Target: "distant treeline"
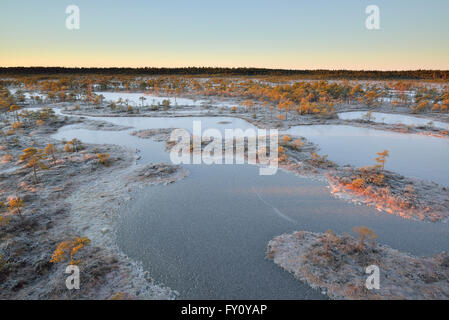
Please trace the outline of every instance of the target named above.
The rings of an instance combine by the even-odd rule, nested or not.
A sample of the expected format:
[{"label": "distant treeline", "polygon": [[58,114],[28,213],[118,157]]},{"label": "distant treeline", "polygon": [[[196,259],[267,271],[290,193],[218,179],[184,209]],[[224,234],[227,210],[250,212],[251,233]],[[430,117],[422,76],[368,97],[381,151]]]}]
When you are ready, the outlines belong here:
[{"label": "distant treeline", "polygon": [[275,69],[251,68],[214,68],[210,67],[204,68],[198,67],[176,68],[76,68],[54,67],[0,67],[0,75],[18,76],[37,75],[90,75],[94,74],[103,75],[140,75],[144,76],[157,75],[210,75],[217,76],[221,75],[226,76],[294,76],[312,79],[346,79],[369,80],[440,80],[446,81],[449,80],[449,70],[420,70],[398,71],[375,71],[333,70],[297,70]]}]

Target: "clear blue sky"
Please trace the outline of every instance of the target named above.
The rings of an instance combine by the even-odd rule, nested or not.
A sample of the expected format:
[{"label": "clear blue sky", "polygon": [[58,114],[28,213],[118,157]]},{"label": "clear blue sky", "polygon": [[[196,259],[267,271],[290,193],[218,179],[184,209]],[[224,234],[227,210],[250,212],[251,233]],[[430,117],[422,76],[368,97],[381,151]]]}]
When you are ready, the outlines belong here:
[{"label": "clear blue sky", "polygon": [[[338,69],[449,69],[449,0],[443,0],[302,0],[148,0],[122,1],[100,0],[0,0],[0,66],[57,66],[218,66],[241,66],[307,69],[323,68]],[[365,28],[365,7],[371,3],[380,7],[381,30],[370,31]],[[65,28],[65,7],[71,3],[80,7],[80,30],[72,31]]]}]

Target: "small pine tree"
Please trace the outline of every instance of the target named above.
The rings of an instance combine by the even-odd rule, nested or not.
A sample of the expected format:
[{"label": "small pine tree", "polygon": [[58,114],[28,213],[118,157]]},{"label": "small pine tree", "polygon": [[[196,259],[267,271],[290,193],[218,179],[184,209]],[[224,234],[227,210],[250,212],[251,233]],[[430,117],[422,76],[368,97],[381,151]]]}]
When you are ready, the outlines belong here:
[{"label": "small pine tree", "polygon": [[38,183],[37,172],[38,168],[41,169],[48,169],[48,167],[41,161],[46,159],[46,157],[44,151],[40,149],[38,150],[35,148],[30,147],[30,148],[23,150],[23,155],[20,155],[19,160],[22,161],[28,161],[27,164],[28,167],[33,168],[34,179],[34,183],[37,184]]},{"label": "small pine tree", "polygon": [[51,157],[54,163],[56,160],[55,153],[57,153],[57,149],[53,144],[49,144],[45,147],[44,152],[46,156],[51,156]]},{"label": "small pine tree", "polygon": [[10,197],[8,200],[8,210],[14,213],[15,212],[17,212],[21,218],[23,217],[20,208],[26,207],[25,206],[22,199],[18,197]]},{"label": "small pine tree", "polygon": [[359,239],[359,243],[358,247],[359,251],[363,251],[364,247],[365,240],[370,238],[374,241],[376,238],[377,240],[378,235],[374,233],[374,231],[364,226],[353,227],[353,232],[358,235]]},{"label": "small pine tree", "polygon": [[385,150],[382,152],[377,152],[378,157],[375,158],[375,160],[378,164],[378,168],[381,168],[382,170],[383,171],[385,167],[386,159],[388,156],[389,158],[389,151]]}]

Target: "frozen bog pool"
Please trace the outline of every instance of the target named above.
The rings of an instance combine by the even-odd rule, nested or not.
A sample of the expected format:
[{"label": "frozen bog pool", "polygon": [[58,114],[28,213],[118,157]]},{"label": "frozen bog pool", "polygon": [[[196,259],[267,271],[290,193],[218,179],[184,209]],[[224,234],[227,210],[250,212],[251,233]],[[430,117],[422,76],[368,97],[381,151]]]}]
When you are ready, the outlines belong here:
[{"label": "frozen bog pool", "polygon": [[244,129],[256,127],[241,119],[228,117],[127,117],[86,117],[88,119],[102,121],[106,121],[120,126],[131,127],[131,129],[120,131],[99,131],[80,128],[78,124],[70,125],[61,128],[53,137],[60,140],[63,139],[69,140],[76,138],[86,143],[101,144],[116,144],[140,150],[140,154],[144,160],[140,161],[146,162],[150,161],[155,162],[170,162],[170,158],[164,147],[165,143],[155,142],[151,139],[142,139],[131,135],[132,131],[148,129],[181,128],[193,133],[193,121],[200,121],[201,125],[202,131],[212,128],[219,129],[224,136],[225,129],[229,129],[240,128]]},{"label": "frozen bog pool", "polygon": [[[377,123],[394,124],[401,124],[409,126],[431,126],[435,128],[445,130],[449,130],[449,123],[439,121],[435,121],[431,119],[413,116],[396,114],[382,113],[376,112],[372,112],[370,120]],[[357,111],[355,112],[347,112],[339,113],[338,117],[343,120],[355,120],[366,119],[367,112],[361,112]]]},{"label": "frozen bog pool", "polygon": [[[23,93],[25,97],[25,99],[29,100],[31,97],[31,96],[35,97],[37,96],[42,100],[46,100],[48,95],[37,92],[30,92],[32,93],[27,92],[23,92]],[[23,91],[23,89],[15,88],[9,88],[10,93],[14,95],[18,90],[22,90]]]},{"label": "frozen bog pool", "polygon": [[146,188],[134,196],[132,203],[123,204],[117,237],[118,245],[131,257],[142,262],[153,278],[180,292],[180,299],[315,299],[323,297],[316,291],[312,290],[265,258],[266,246],[269,240],[280,234],[303,230],[326,232],[329,228],[339,233],[351,233],[354,226],[363,225],[373,229],[379,236],[379,241],[398,249],[419,254],[432,254],[449,248],[449,232],[445,224],[431,224],[406,220],[399,217],[378,212],[374,209],[357,205],[333,198],[329,193],[325,183],[297,177],[288,173],[280,172],[274,176],[259,176],[256,167],[243,166],[187,166],[191,174],[186,179],[170,185]]},{"label": "frozen bog pool", "polygon": [[295,136],[302,136],[319,146],[319,155],[328,155],[329,159],[341,165],[349,164],[359,167],[375,164],[376,153],[387,149],[390,153],[386,163],[386,169],[411,177],[415,177],[436,182],[445,186],[449,186],[449,140],[414,134],[406,134],[366,128],[356,127],[345,125],[308,125],[306,126],[295,126],[285,132]]},{"label": "frozen bog pool", "polygon": [[230,117],[114,117],[87,117],[85,118],[107,121],[120,126],[129,126],[134,128],[134,130],[142,130],[152,128],[152,129],[173,128],[181,128],[192,132],[193,124],[194,121],[201,121],[201,127],[203,131],[210,128],[215,128],[219,130],[224,134],[224,129],[233,129],[240,128],[244,130],[248,128],[258,129],[256,127],[242,119]]},{"label": "frozen bog pool", "polygon": [[230,108],[234,106],[239,108],[242,106],[238,104],[229,103],[225,102],[218,102],[206,99],[192,99],[188,98],[168,97],[157,96],[152,94],[142,93],[120,92],[95,92],[96,95],[102,95],[105,97],[105,101],[118,103],[116,102],[121,98],[123,101],[128,100],[129,104],[135,106],[142,106],[142,102],[141,97],[144,97],[143,105],[158,105],[162,104],[163,100],[169,100],[171,106],[184,106],[197,107],[210,106],[219,108],[221,107],[226,108]]},{"label": "frozen bog pool", "polygon": [[[44,108],[38,107],[30,107],[22,109],[24,111],[30,111],[34,112],[42,110]],[[64,116],[66,115],[62,113],[60,108],[50,108],[54,111],[55,115],[59,115]]]},{"label": "frozen bog pool", "polygon": [[165,97],[156,96],[151,94],[141,93],[119,92],[95,92],[96,95],[102,95],[105,97],[105,101],[112,102],[117,102],[121,98],[123,101],[128,100],[131,105],[137,106],[141,106],[142,102],[141,97],[146,98],[143,102],[144,105],[155,105],[162,104],[162,100],[169,100],[171,105],[190,106],[200,106],[205,100],[196,100],[183,98]]},{"label": "frozen bog pool", "polygon": [[[153,279],[179,291],[181,299],[318,299],[324,297],[318,292],[311,289],[265,258],[266,245],[274,236],[299,230],[322,232],[331,229],[338,233],[351,232],[354,226],[363,225],[373,229],[379,236],[378,241],[398,249],[420,255],[431,255],[449,249],[449,231],[446,224],[433,224],[406,220],[397,216],[379,212],[374,209],[349,203],[331,196],[325,182],[298,177],[292,174],[280,171],[274,176],[260,176],[257,166],[243,165],[185,165],[191,174],[185,179],[170,185],[148,187],[133,195],[133,200],[121,205],[121,215],[117,224],[117,244],[130,257],[142,263]],[[240,126],[244,129],[252,126],[240,119],[216,117],[200,118],[114,118],[102,117],[97,119],[135,128],[116,132],[87,130],[69,126],[60,129],[53,137],[66,140],[77,138],[86,143],[112,143],[141,150],[141,163],[170,161],[163,142],[158,142],[129,135],[132,130],[171,127],[182,127],[189,130],[194,119],[202,120],[204,128],[220,125],[220,129]],[[381,131],[364,132],[354,143],[352,129],[336,128],[302,128],[300,133],[331,140],[338,148],[351,152],[357,160],[363,162],[373,158],[371,150],[361,150],[359,144],[367,140],[373,145],[379,138],[379,146],[371,145],[375,150],[382,149],[391,136]],[[397,161],[408,161],[409,154],[401,156],[399,148],[395,150]],[[404,144],[416,145],[415,140],[404,140]],[[436,139],[442,149],[444,139]]]}]

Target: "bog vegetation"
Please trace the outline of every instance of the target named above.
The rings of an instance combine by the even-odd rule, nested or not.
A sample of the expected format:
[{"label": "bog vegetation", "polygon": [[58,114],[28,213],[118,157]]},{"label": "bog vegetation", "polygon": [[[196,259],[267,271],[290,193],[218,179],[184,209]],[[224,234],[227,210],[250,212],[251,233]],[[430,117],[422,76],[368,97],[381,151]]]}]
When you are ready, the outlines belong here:
[{"label": "bog vegetation", "polygon": [[[26,98],[25,92],[40,92],[28,95],[31,103],[80,102],[88,104],[95,108],[104,107],[104,95],[95,95],[94,90],[109,91],[132,91],[179,96],[195,96],[237,98],[243,100],[242,105],[250,112],[257,114],[258,110],[265,109],[273,116],[273,112],[277,112],[275,116],[282,121],[309,114],[324,117],[332,117],[340,106],[358,104],[374,109],[381,104],[395,108],[400,106],[408,108],[412,113],[427,112],[449,113],[449,86],[443,82],[437,86],[410,81],[388,81],[378,82],[374,81],[362,82],[346,80],[339,81],[303,80],[290,76],[266,76],[257,78],[243,77],[232,78],[228,77],[163,76],[153,77],[139,77],[128,75],[103,75],[99,74],[71,75],[64,74],[59,76],[49,75],[18,76],[5,80],[0,80],[0,110],[11,112],[14,116],[18,127],[20,127],[19,112]],[[145,97],[141,97],[140,103],[132,105],[125,98],[107,103],[111,110],[133,113],[146,106],[152,110],[167,110],[171,107],[170,100],[165,100],[159,105],[151,105]],[[12,86],[20,88],[12,95],[5,86]],[[38,120],[45,120],[43,113]],[[234,107],[233,112],[238,110]]]}]

